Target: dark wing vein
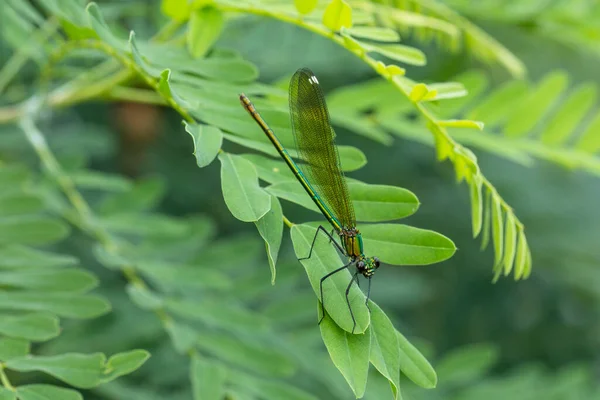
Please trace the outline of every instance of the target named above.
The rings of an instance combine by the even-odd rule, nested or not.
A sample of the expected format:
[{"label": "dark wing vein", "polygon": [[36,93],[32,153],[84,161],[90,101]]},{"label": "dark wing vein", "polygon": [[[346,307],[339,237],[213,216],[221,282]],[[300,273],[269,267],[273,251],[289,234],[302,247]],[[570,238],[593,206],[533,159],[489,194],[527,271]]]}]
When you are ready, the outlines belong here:
[{"label": "dark wing vein", "polygon": [[315,75],[307,67],[297,71],[291,79],[289,91],[289,102],[292,126],[299,156],[304,162],[300,168],[327,207],[344,227],[352,227],[356,225],[354,210],[349,195],[348,188],[341,169],[338,151],[334,142],[335,134],[330,123],[329,115],[323,94]]}]

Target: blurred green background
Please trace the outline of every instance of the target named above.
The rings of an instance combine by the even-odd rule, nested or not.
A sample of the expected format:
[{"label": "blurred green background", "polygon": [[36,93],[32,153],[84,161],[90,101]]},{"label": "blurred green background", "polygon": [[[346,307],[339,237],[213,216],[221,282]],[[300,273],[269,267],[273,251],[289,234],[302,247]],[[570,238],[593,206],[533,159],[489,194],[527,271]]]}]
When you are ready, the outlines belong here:
[{"label": "blurred green background", "polygon": [[[473,148],[481,168],[525,225],[533,257],[533,273],[528,280],[515,282],[510,276],[492,284],[492,249],[480,251],[480,240],[472,239],[469,194],[464,184],[456,184],[452,167],[449,162],[436,163],[434,148],[399,137],[385,147],[343,128],[336,128],[338,144],[358,146],[367,156],[368,165],[348,175],[366,182],[396,185],[416,193],[421,203],[420,211],[406,220],[407,224],[440,232],[453,240],[459,249],[450,260],[428,267],[381,267],[373,281],[373,298],[388,314],[396,326],[429,358],[439,375],[438,389],[417,389],[404,378],[403,399],[600,399],[600,221],[598,176],[539,160],[529,168]],[[164,187],[156,209],[169,216],[186,217],[198,214],[210,218],[218,243],[244,243],[247,257],[237,257],[227,269],[233,276],[246,277],[233,300],[262,311],[265,304],[281,303],[282,310],[271,310],[273,322],[291,339],[298,333],[297,351],[306,345],[325,355],[316,324],[316,302],[299,263],[295,261],[286,227],[276,285],[271,287],[263,243],[254,226],[236,221],[226,208],[221,194],[218,162],[199,170],[192,155],[192,141],[182,128],[180,116],[167,108],[98,101],[60,110],[45,122],[49,143],[66,165],[80,163],[82,156],[93,170],[126,175],[135,179],[156,178]],[[567,73],[573,86],[583,82],[600,85],[600,10],[590,1],[532,1],[513,2],[452,0],[444,3],[489,33],[524,62],[532,83],[558,68]],[[166,335],[152,314],[134,307],[123,292],[123,278],[93,261],[89,239],[76,233],[59,247],[62,252],[79,255],[102,280],[98,291],[111,301],[115,312],[87,323],[67,321],[63,336],[42,346],[40,352],[77,351],[117,352],[134,346],[148,348],[154,356],[132,379],[88,393],[85,398],[187,398],[187,361],[173,350]],[[241,16],[229,20],[216,46],[235,49],[259,68],[261,82],[274,83],[288,79],[297,68],[308,66],[315,72],[327,93],[376,77],[359,59],[327,40],[290,25],[254,16]],[[500,66],[480,63],[466,48],[456,53],[405,34],[402,42],[423,49],[429,61],[425,67],[407,67],[407,76],[415,80],[444,82],[465,71],[480,69],[495,86],[513,78]],[[160,20],[158,2],[100,1],[101,8],[117,17],[112,21],[143,36],[151,36]],[[36,165],[36,158],[10,126],[2,126],[0,148],[5,158]],[[336,387],[315,384],[310,374],[302,372],[289,379],[321,399],[353,398],[342,382]],[[286,217],[295,222],[314,220],[316,215],[296,205],[282,201]],[[383,399],[386,386],[374,376],[368,387],[366,399]],[[35,75],[34,69],[22,71],[18,78],[25,84]],[[293,307],[297,318],[286,322],[284,304]],[[100,194],[85,193],[90,202],[101,201]]]}]

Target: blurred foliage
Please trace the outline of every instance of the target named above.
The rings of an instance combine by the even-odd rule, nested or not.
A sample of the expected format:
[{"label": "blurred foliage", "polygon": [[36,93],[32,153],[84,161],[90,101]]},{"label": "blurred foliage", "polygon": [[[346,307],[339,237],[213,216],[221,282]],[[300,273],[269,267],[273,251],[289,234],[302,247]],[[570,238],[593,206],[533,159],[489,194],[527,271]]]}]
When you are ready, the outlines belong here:
[{"label": "blurred foliage", "polygon": [[[365,399],[496,399],[600,399],[599,367],[600,256],[597,251],[600,217],[597,209],[600,138],[597,98],[597,4],[592,1],[437,1],[433,0],[329,1],[103,1],[88,6],[77,0],[7,0],[0,12],[0,374],[0,399],[135,399],[344,399],[364,394]],[[248,94],[285,144],[293,147],[286,108],[285,82],[296,68],[307,65],[314,69],[325,89],[345,171],[351,176],[351,192],[361,221],[377,222],[407,217],[411,225],[447,234],[460,250],[442,265],[423,268],[383,266],[374,278],[371,323],[362,335],[351,335],[339,305],[332,301],[319,333],[314,291],[318,268],[335,268],[335,251],[325,245],[316,250],[331,263],[305,263],[308,282],[281,221],[284,214],[292,222],[318,219],[285,166],[266,139],[238,103],[239,92]],[[383,253],[428,231],[396,224],[406,235],[379,233],[389,242],[382,246],[371,225],[363,224],[368,252]],[[442,245],[427,259],[422,249],[389,252],[392,264],[436,263],[454,253],[454,245]],[[294,250],[304,252],[310,226],[293,226]],[[471,237],[480,235],[495,253],[481,252]],[[432,161],[431,147],[453,166]],[[469,184],[469,191],[456,189],[451,176]],[[491,280],[510,273],[527,281]],[[391,215],[374,206],[385,199]],[[242,190],[251,201],[235,197]],[[494,274],[486,267],[494,257]]]}]

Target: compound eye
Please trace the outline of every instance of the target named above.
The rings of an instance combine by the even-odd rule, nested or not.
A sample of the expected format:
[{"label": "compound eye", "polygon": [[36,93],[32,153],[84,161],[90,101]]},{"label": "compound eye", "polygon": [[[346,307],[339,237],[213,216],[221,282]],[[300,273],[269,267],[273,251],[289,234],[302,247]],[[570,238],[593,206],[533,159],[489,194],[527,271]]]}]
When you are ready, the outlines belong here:
[{"label": "compound eye", "polygon": [[374,262],[375,268],[379,268],[380,264],[380,260],[376,257],[372,258],[374,259]]},{"label": "compound eye", "polygon": [[359,270],[363,270],[365,268],[365,264],[364,261],[360,260],[362,261],[358,261],[356,266]]}]

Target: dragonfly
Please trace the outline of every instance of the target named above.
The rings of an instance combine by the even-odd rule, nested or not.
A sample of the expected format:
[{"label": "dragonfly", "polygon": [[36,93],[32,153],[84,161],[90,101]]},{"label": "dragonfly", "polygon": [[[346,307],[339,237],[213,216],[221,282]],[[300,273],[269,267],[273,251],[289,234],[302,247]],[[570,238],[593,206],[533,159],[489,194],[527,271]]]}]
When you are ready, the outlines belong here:
[{"label": "dragonfly", "polygon": [[[380,265],[380,260],[376,257],[365,257],[363,240],[360,232],[356,227],[356,219],[347,184],[342,171],[338,151],[335,145],[335,133],[331,125],[329,114],[321,86],[313,72],[307,68],[300,68],[291,78],[289,89],[289,107],[293,134],[301,165],[296,163],[258,112],[246,95],[240,94],[240,101],[242,105],[262,129],[304,189],[332,227],[331,233],[321,225],[317,228],[308,256],[298,259],[303,260],[311,258],[316,240],[319,234],[325,235],[341,254],[349,260],[346,264],[328,273],[321,278],[319,283],[321,311],[320,325],[325,315],[323,291],[323,283],[333,275],[354,266],[355,271],[344,293],[353,323],[352,334],[357,326],[348,295],[355,280],[359,286],[359,275],[363,275],[368,281],[366,301],[367,309],[371,288],[371,278]],[[338,235],[339,243],[334,236],[334,232]]]}]

